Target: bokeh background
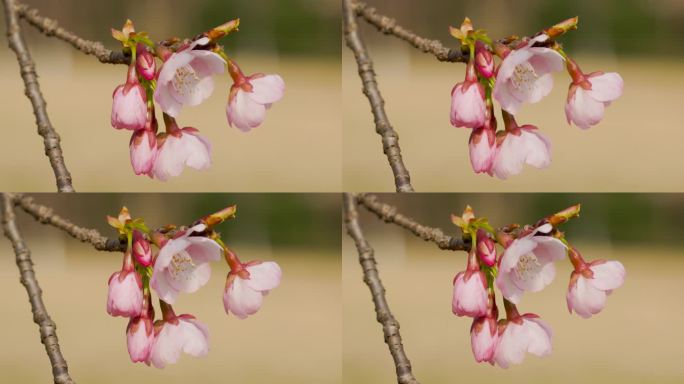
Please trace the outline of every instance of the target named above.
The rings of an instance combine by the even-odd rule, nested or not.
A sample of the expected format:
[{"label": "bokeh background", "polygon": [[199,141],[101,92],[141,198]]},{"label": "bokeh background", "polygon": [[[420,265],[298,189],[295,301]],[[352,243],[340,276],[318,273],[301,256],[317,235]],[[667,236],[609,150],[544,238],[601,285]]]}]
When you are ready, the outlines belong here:
[{"label": "bokeh background", "polygon": [[[264,124],[247,134],[228,126],[225,111],[231,81],[227,73],[215,78],[216,87],[212,97],[199,106],[184,109],[179,119],[179,125],[197,127],[212,142],[214,165],[209,171],[199,172],[189,169],[181,176],[166,183],[135,176],[129,162],[129,133],[115,130],[110,126],[111,96],[114,88],[125,81],[126,67],[121,65],[104,65],[59,40],[38,34],[33,28],[21,22],[37,68],[51,121],[62,138],[62,148],[77,191],[109,192],[114,191],[234,191],[238,192],[299,191],[327,192],[341,190],[340,7],[336,0],[270,0],[248,1],[199,0],[191,2],[176,0],[66,1],[25,0],[45,16],[57,19],[61,26],[87,39],[102,41],[109,49],[116,49],[119,43],[110,37],[110,27],[120,29],[126,19],[131,18],[139,31],[147,31],[157,41],[171,36],[190,37],[233,18],[241,17],[240,31],[222,40],[229,55],[235,59],[246,73],[279,73],[284,79],[287,87],[285,97],[270,110]],[[0,99],[0,112],[6,132],[0,150],[0,190],[51,192],[55,190],[54,178],[43,148],[42,140],[37,134],[30,103],[23,95],[24,89],[14,55],[3,42],[0,46],[0,84],[4,85]],[[0,22],[0,30],[5,31],[4,16]]]},{"label": "bokeh background", "polygon": [[[20,227],[32,252],[35,269],[48,311],[56,323],[61,346],[73,377],[77,382],[100,383],[185,383],[189,382],[282,383],[341,383],[341,281],[339,214],[339,195],[325,194],[232,195],[212,194],[179,195],[175,194],[103,195],[98,194],[60,195],[36,195],[36,201],[53,207],[55,212],[79,224],[97,229],[106,236],[116,236],[115,230],[106,224],[105,215],[116,214],[122,205],[126,205],[134,217],[143,217],[150,226],[157,227],[168,223],[189,224],[200,217],[231,204],[238,204],[237,218],[217,227],[223,238],[244,260],[276,260],[283,269],[283,279],[280,286],[269,294],[259,312],[245,321],[226,315],[223,308],[222,297],[228,267],[223,261],[212,264],[212,280],[197,293],[180,296],[175,308],[178,313],[191,313],[208,326],[210,334],[210,351],[208,357],[197,359],[184,355],[178,363],[161,370],[131,363],[126,348],[126,319],[109,317],[106,311],[107,282],[110,275],[121,267],[121,254],[96,251],[52,227],[40,224],[22,212],[17,212]],[[1,382],[25,383],[52,382],[49,363],[32,317],[25,290],[21,284],[9,241],[3,237],[0,241],[1,338],[7,347],[0,349]]]},{"label": "bokeh background", "polygon": [[[619,72],[625,80],[624,95],[607,109],[605,120],[588,131],[568,126],[563,112],[569,80],[565,73],[556,73],[554,91],[540,103],[523,106],[517,122],[536,124],[553,142],[553,161],[549,168],[540,171],[529,167],[521,174],[504,181],[473,173],[468,158],[468,129],[453,128],[449,123],[450,93],[455,83],[463,81],[465,65],[442,63],[392,36],[384,36],[361,19],[359,24],[373,60],[389,118],[399,135],[403,156],[417,191],[521,191],[652,192],[681,191],[684,187],[681,162],[678,157],[680,143],[684,138],[684,117],[677,111],[681,108],[684,64],[681,36],[684,32],[684,2],[676,0],[573,0],[464,0],[452,1],[368,0],[380,13],[396,18],[398,23],[422,36],[439,40],[449,47],[458,47],[458,41],[448,34],[448,25],[459,26],[465,16],[471,17],[475,27],[487,29],[494,38],[515,34],[529,35],[569,17],[579,16],[579,30],[567,34],[560,40],[586,73],[601,70]],[[369,105],[362,92],[353,56],[345,46],[343,53],[344,189],[359,191],[394,191],[393,178],[374,127]]]},{"label": "bokeh background", "polygon": [[[465,252],[440,251],[433,243],[426,243],[396,225],[384,223],[359,206],[361,224],[375,253],[381,278],[386,288],[389,305],[400,324],[405,349],[418,380],[429,383],[476,382],[481,383],[600,383],[681,383],[684,379],[680,348],[684,339],[676,323],[684,314],[681,272],[684,267],[681,248],[682,218],[684,211],[684,196],[663,194],[449,194],[418,195],[381,195],[381,200],[399,207],[399,211],[426,225],[440,227],[448,234],[457,235],[459,231],[450,221],[450,213],[461,213],[466,204],[470,204],[478,216],[487,217],[496,227],[512,223],[527,224],[576,203],[582,203],[581,216],[562,226],[568,240],[580,250],[586,259],[609,259],[622,261],[627,271],[626,283],[610,296],[606,307],[599,315],[587,320],[568,313],[565,298],[571,267],[570,262],[557,262],[557,278],[543,292],[526,294],[518,309],[539,315],[550,324],[554,332],[553,353],[544,359],[528,355],[524,363],[506,370],[475,362],[472,356],[469,333],[471,320],[452,315],[451,306],[453,276],[466,267]],[[394,367],[375,314],[368,289],[363,282],[357,254],[353,242],[346,234],[343,239],[343,259],[344,383],[388,383],[396,381]]]}]

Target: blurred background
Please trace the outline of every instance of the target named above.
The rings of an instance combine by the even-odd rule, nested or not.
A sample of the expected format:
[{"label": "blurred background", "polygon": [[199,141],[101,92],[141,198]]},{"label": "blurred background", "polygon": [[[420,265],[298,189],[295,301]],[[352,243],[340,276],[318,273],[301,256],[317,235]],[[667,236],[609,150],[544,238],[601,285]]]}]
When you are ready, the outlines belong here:
[{"label": "blurred background", "polygon": [[[35,62],[51,120],[62,139],[62,148],[77,191],[320,191],[337,191],[341,190],[340,33],[340,2],[333,0],[282,0],[236,1],[204,0],[191,2],[176,0],[66,1],[26,0],[44,16],[57,19],[61,26],[87,39],[102,41],[107,48],[116,49],[120,46],[110,35],[110,27],[120,29],[127,18],[132,19],[138,31],[148,31],[153,39],[160,40],[173,36],[191,37],[233,18],[241,18],[240,31],[222,40],[228,54],[237,61],[245,73],[278,73],[284,78],[287,88],[284,98],[272,107],[263,125],[247,134],[228,126],[225,111],[231,80],[227,74],[216,77],[214,95],[200,106],[185,108],[179,118],[179,125],[197,127],[212,142],[214,166],[207,171],[186,170],[183,175],[165,183],[134,175],[128,158],[130,134],[113,129],[110,124],[111,96],[114,88],[125,81],[126,67],[121,65],[104,65],[59,40],[38,34],[33,28],[22,22],[22,26]],[[27,191],[55,191],[54,178],[44,153],[42,140],[37,134],[30,103],[23,95],[24,90],[15,56],[5,44],[0,44],[0,78],[4,91],[0,97],[0,112],[9,133],[0,150],[0,190]],[[0,22],[0,29],[5,30],[4,16]]]},{"label": "blurred background", "polygon": [[[35,196],[36,202],[53,207],[55,212],[80,225],[98,229],[104,236],[115,237],[117,232],[106,224],[105,215],[116,215],[122,205],[127,205],[133,217],[144,217],[147,224],[155,228],[170,223],[187,225],[200,217],[232,204],[238,204],[237,218],[217,227],[225,241],[244,260],[275,260],[283,269],[283,283],[268,295],[261,310],[245,321],[225,314],[222,299],[228,266],[223,262],[213,263],[211,281],[195,294],[180,296],[175,308],[178,313],[191,313],[208,326],[210,334],[210,354],[198,360],[184,354],[178,363],[161,370],[131,363],[126,348],[126,319],[109,317],[105,310],[108,278],[121,267],[121,253],[96,252],[90,245],[83,244],[52,227],[41,225],[23,212],[17,212],[20,228],[32,253],[36,275],[43,290],[43,299],[52,318],[57,324],[59,340],[73,378],[80,382],[103,383],[139,382],[154,383],[218,382],[227,380],[237,383],[263,383],[276,381],[286,383],[341,383],[341,281],[339,215],[339,196],[330,194],[293,195],[225,194],[120,194],[40,195]],[[4,293],[0,310],[3,342],[13,348],[0,348],[0,369],[6,382],[36,383],[52,381],[49,363],[32,317],[25,290],[20,282],[10,243],[3,237],[0,241],[0,290]]]},{"label": "blurred background", "polygon": [[[392,36],[385,36],[360,19],[359,24],[373,60],[389,118],[399,135],[403,155],[415,188],[420,191],[636,191],[663,192],[684,190],[681,161],[675,156],[684,137],[684,118],[677,112],[681,105],[684,77],[676,75],[684,71],[682,36],[684,32],[684,2],[676,0],[610,0],[602,1],[524,0],[518,1],[492,0],[424,1],[419,4],[409,0],[367,0],[382,14],[396,18],[398,23],[424,37],[441,40],[447,47],[458,47],[458,41],[449,35],[448,26],[459,26],[465,16],[470,16],[476,28],[487,29],[494,39],[512,34],[530,35],[572,16],[579,16],[579,30],[569,33],[560,40],[586,73],[599,70],[620,72],[625,82],[624,95],[609,107],[602,123],[586,131],[567,125],[564,110],[569,80],[565,73],[556,74],[554,91],[540,103],[523,106],[517,122],[537,125],[553,142],[553,163],[545,170],[525,169],[522,174],[504,181],[473,173],[468,158],[469,130],[452,127],[449,122],[450,92],[455,83],[463,81],[465,66],[459,63],[442,63]],[[378,136],[375,132],[368,102],[362,94],[353,54],[343,48],[344,190],[367,191],[394,191],[392,176]]]},{"label": "blurred background", "polygon": [[[465,252],[440,251],[433,243],[426,243],[396,225],[384,223],[359,206],[361,224],[375,253],[381,278],[386,288],[389,305],[400,324],[405,349],[419,381],[433,383],[469,382],[490,383],[566,383],[589,382],[642,383],[646,382],[681,383],[684,377],[679,347],[684,340],[674,320],[684,316],[684,295],[680,289],[684,264],[681,248],[681,234],[684,230],[681,218],[684,213],[684,197],[680,195],[658,194],[432,194],[424,195],[380,195],[381,201],[398,206],[400,212],[426,225],[442,228],[447,234],[456,235],[460,232],[450,221],[450,213],[461,214],[466,204],[471,204],[477,216],[486,217],[497,227],[512,223],[528,224],[576,203],[582,203],[581,217],[562,226],[569,241],[579,249],[587,260],[602,259],[620,260],[627,269],[626,283],[609,297],[606,308],[588,321],[567,312],[565,296],[572,267],[569,262],[556,262],[557,276],[553,283],[541,292],[526,294],[519,307],[520,311],[539,314],[554,330],[553,353],[544,359],[528,355],[523,364],[506,370],[475,362],[472,356],[469,332],[472,321],[452,315],[451,306],[453,276],[466,267]],[[357,254],[353,242],[346,234],[343,238],[343,260],[344,382],[349,383],[395,382],[394,367],[375,315],[368,289],[363,282]]]}]

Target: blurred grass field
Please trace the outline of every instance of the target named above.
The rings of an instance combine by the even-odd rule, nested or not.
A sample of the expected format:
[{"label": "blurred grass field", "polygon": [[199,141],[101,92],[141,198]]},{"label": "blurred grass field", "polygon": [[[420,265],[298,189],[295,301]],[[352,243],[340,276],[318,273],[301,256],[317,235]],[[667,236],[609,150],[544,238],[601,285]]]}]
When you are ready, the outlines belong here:
[{"label": "blurred grass field", "polygon": [[[585,72],[601,70],[618,72],[624,77],[625,89],[623,96],[609,107],[603,122],[587,131],[568,126],[563,113],[569,79],[562,73],[556,74],[553,92],[539,103],[524,106],[517,119],[520,124],[535,124],[552,142],[552,163],[545,171],[527,167],[522,173],[505,181],[472,172],[468,156],[469,130],[452,127],[449,122],[450,92],[454,84],[463,80],[465,65],[441,63],[431,56],[413,51],[407,44],[392,37],[378,36],[369,46],[388,117],[399,135],[403,157],[416,190],[436,192],[442,191],[573,192],[663,192],[684,190],[683,166],[679,155],[684,136],[684,118],[680,112],[684,79],[676,74],[684,72],[684,61],[657,56],[647,57],[584,56],[576,57]],[[343,82],[343,187],[349,191],[394,191],[393,178],[373,123],[368,102],[361,92],[361,84],[352,55],[344,48],[342,73]],[[375,30],[364,28],[367,34],[378,34]]]},{"label": "blurred grass field", "polygon": [[[374,248],[381,278],[385,286],[390,307],[400,324],[405,349],[418,381],[429,383],[475,382],[482,383],[600,383],[681,383],[684,379],[680,345],[684,340],[677,323],[684,313],[684,295],[681,289],[681,271],[684,267],[680,249],[672,247],[633,246],[605,243],[577,243],[586,258],[618,259],[627,269],[626,284],[609,296],[607,308],[589,321],[567,312],[565,297],[571,267],[569,263],[557,263],[557,279],[541,293],[526,294],[519,308],[522,312],[536,313],[549,322],[554,332],[553,354],[543,359],[528,355],[523,364],[506,370],[475,362],[470,348],[470,320],[452,315],[450,307],[453,275],[465,267],[465,253],[440,251],[435,246],[403,233],[401,229],[381,223],[383,230],[367,231],[367,239]],[[364,285],[353,242],[345,236],[343,243],[343,306],[344,336],[343,374],[345,383],[390,383],[396,381],[394,367],[375,314],[368,288]]]}]

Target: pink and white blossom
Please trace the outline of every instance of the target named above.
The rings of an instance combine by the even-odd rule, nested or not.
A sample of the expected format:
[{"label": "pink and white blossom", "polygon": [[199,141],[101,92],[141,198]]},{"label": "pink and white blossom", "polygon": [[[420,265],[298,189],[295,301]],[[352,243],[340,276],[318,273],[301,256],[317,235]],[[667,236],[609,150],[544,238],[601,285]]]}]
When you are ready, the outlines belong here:
[{"label": "pink and white blossom", "polygon": [[108,284],[107,309],[107,313],[112,316],[133,317],[139,316],[141,312],[143,304],[142,279],[139,274],[135,271],[130,253],[128,251],[124,257],[124,265],[121,271],[118,271],[111,275]]},{"label": "pink and white blossom", "polygon": [[493,130],[486,127],[477,128],[472,131],[469,141],[469,156],[472,167],[475,173],[490,173],[492,169],[497,152],[496,138]]},{"label": "pink and white blossom", "polygon": [[553,85],[552,73],[563,70],[564,66],[564,59],[560,54],[551,48],[539,47],[534,47],[534,43],[546,41],[549,37],[543,34],[530,40],[522,46],[510,52],[504,59],[499,68],[493,93],[494,98],[499,102],[504,110],[514,115],[518,112],[523,103],[537,103],[551,92]]},{"label": "pink and white blossom", "polygon": [[493,364],[494,355],[499,339],[497,322],[495,318],[486,316],[482,317],[476,318],[473,321],[470,332],[471,336],[471,346],[474,357],[477,362],[489,362]]},{"label": "pink and white blossom", "polygon": [[506,179],[512,175],[516,175],[522,172],[524,163],[539,169],[547,167],[551,162],[551,143],[546,137],[537,131],[536,127],[529,125],[525,125],[517,129],[510,131],[506,131],[502,136],[498,138],[498,148],[492,166],[492,174],[501,179]]},{"label": "pink and white blossom", "polygon": [[552,282],[556,274],[554,262],[566,257],[567,249],[563,242],[549,235],[553,228],[550,224],[544,224],[526,235],[513,240],[505,250],[500,260],[499,270],[496,280],[496,285],[501,291],[504,297],[515,304],[519,303],[524,292],[536,292],[540,291]]},{"label": "pink and white blossom", "polygon": [[468,270],[460,272],[455,276],[452,300],[452,311],[455,315],[460,316],[478,317],[483,316],[487,313],[488,305],[487,282],[486,278],[483,272],[479,271]]},{"label": "pink and white blossom", "polygon": [[224,308],[227,314],[233,313],[237,318],[244,319],[251,315],[255,314],[261,307],[263,303],[263,298],[271,290],[277,287],[280,283],[282,275],[281,269],[277,263],[271,261],[267,262],[253,262],[242,265],[242,268],[237,271],[233,270],[228,275],[223,297]]},{"label": "pink and white blossom", "polygon": [[155,261],[153,273],[150,281],[150,285],[164,302],[173,304],[180,292],[191,293],[196,291],[207,283],[211,274],[211,268],[208,262],[220,260],[223,252],[221,246],[214,240],[201,236],[190,236],[194,233],[204,231],[207,227],[203,224],[198,224],[176,237],[167,241],[161,249]]},{"label": "pink and white blossom", "polygon": [[136,175],[147,174],[151,174],[158,151],[156,136],[153,131],[145,129],[139,129],[133,133],[129,145],[131,164]]},{"label": "pink and white blossom", "polygon": [[453,88],[451,94],[451,103],[450,120],[452,125],[456,127],[477,128],[484,126],[487,118],[487,109],[485,101],[485,91],[483,85],[479,83],[472,61],[467,65],[465,82],[456,84]]},{"label": "pink and white blossom", "polygon": [[198,170],[208,169],[211,165],[211,145],[207,139],[200,135],[197,129],[189,127],[184,127],[164,136],[163,140],[160,139],[159,147],[152,171],[152,175],[159,180],[165,181],[172,177],[179,176],[183,171],[185,166]]},{"label": "pink and white blossom", "polygon": [[552,351],[552,331],[548,324],[540,319],[537,315],[531,314],[525,314],[512,320],[508,320],[504,322],[504,326],[499,328],[499,332],[498,343],[494,355],[494,360],[501,368],[508,368],[510,365],[522,363],[525,357],[525,353],[529,353],[541,357],[549,355]]},{"label": "pink and white blossom", "polygon": [[152,347],[154,343],[154,327],[151,319],[146,316],[138,316],[140,317],[131,318],[127,327],[127,349],[132,362],[144,362],[148,361]]},{"label": "pink and white blossom", "polygon": [[209,336],[207,327],[190,315],[182,314],[159,322],[155,327],[156,329],[154,343],[150,352],[149,359],[149,363],[158,368],[163,368],[167,365],[176,363],[180,359],[181,352],[196,357],[203,357],[207,355],[209,350]]},{"label": "pink and white blossom", "polygon": [[140,84],[135,73],[135,66],[131,66],[129,69],[128,79],[126,83],[116,87],[112,96],[113,100],[112,104],[111,121],[111,125],[117,129],[125,129],[134,130],[145,129],[148,115],[147,106],[147,99],[146,92]]},{"label": "pink and white blossom", "polygon": [[572,272],[569,286],[566,298],[568,310],[572,313],[573,311],[583,318],[588,318],[600,312],[606,305],[607,296],[615,289],[619,288],[623,285],[626,273],[624,266],[619,261],[613,261],[597,260],[583,265],[583,267]]},{"label": "pink and white blossom", "polygon": [[619,74],[614,72],[610,73],[597,72],[587,75],[582,75],[570,85],[565,110],[566,117],[569,124],[574,123],[578,128],[587,129],[597,124],[603,119],[606,107],[621,96],[623,92],[623,79]]},{"label": "pink and white blossom", "polygon": [[229,69],[233,77],[234,83],[231,88],[226,109],[226,114],[229,125],[234,126],[241,130],[246,132],[262,124],[266,116],[266,110],[270,108],[272,104],[278,101],[283,97],[285,89],[285,83],[281,76],[274,74],[256,74],[245,77],[236,65],[232,61],[229,65]]},{"label": "pink and white blossom", "polygon": [[196,48],[209,43],[209,39],[205,37],[192,42],[189,46],[170,55],[165,61],[159,73],[154,98],[164,112],[170,116],[177,117],[184,105],[195,106],[200,104],[210,96],[214,89],[214,82],[212,76],[224,72],[226,62],[216,53],[206,50]]}]

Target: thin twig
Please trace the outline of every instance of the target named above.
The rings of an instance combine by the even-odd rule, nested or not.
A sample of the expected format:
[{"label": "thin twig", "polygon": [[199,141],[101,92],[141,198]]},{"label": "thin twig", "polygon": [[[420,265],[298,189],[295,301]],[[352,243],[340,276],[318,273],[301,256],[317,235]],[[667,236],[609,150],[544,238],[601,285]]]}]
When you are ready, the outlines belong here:
[{"label": "thin twig", "polygon": [[372,62],[358,30],[354,8],[351,0],[343,0],[343,9],[344,31],[346,44],[354,53],[358,68],[358,72],[363,84],[363,91],[370,103],[376,127],[376,131],[382,138],[383,150],[388,159],[394,176],[396,191],[401,192],[413,192],[410,180],[410,175],[403,162],[400,148],[398,135],[391,125],[384,109],[384,103],[376,81]]},{"label": "thin twig", "polygon": [[13,0],[3,0],[9,45],[16,55],[25,88],[25,93],[31,102],[36,120],[38,132],[43,138],[45,153],[48,157],[56,179],[57,188],[59,192],[74,192],[71,176],[65,164],[60,143],[60,138],[49,119],[46,108],[46,103],[40,90],[34,63],[26,46],[18,20],[15,4]]},{"label": "thin twig", "polygon": [[376,313],[376,319],[382,325],[385,342],[388,346],[395,365],[398,384],[419,384],[413,375],[410,362],[404,350],[399,329],[399,324],[392,314],[385,297],[385,290],[379,276],[373,250],[370,244],[366,241],[358,220],[355,197],[348,193],[344,193],[344,202],[345,222],[348,235],[354,240],[357,250],[364,277],[364,281],[371,291]]},{"label": "thin twig", "polygon": [[92,244],[94,248],[101,251],[124,252],[127,248],[127,242],[123,239],[110,239],[103,236],[97,230],[78,226],[66,219],[54,213],[52,208],[34,202],[33,197],[18,195],[14,197],[14,204],[18,206],[32,216],[41,223],[51,225],[66,232],[66,233],[82,242]]},{"label": "thin twig", "polygon": [[357,202],[368,210],[376,215],[382,220],[388,223],[393,223],[410,231],[417,236],[426,241],[434,242],[440,249],[447,250],[464,250],[466,251],[470,249],[470,242],[458,237],[447,236],[441,229],[425,226],[406,216],[398,212],[397,208],[391,205],[380,202],[376,196],[371,194],[360,194],[356,196]]},{"label": "thin twig", "polygon": [[398,25],[395,19],[382,15],[377,13],[376,9],[360,1],[353,1],[352,5],[354,12],[360,17],[375,27],[384,34],[393,35],[409,43],[416,48],[423,52],[433,54],[439,61],[448,62],[458,62],[467,63],[469,56],[467,48],[463,49],[450,49],[444,46],[440,41],[426,38],[417,35],[411,31]]},{"label": "thin twig", "polygon": [[51,364],[53,376],[55,384],[70,384],[74,383],[69,374],[67,363],[62,354],[56,332],[56,325],[50,317],[42,299],[42,291],[35,276],[30,253],[16,223],[13,203],[10,195],[2,193],[2,223],[5,236],[11,241],[16,257],[16,261],[21,277],[20,281],[27,291],[33,315],[33,320],[39,327],[40,335]]},{"label": "thin twig", "polygon": [[40,15],[37,9],[30,8],[28,5],[17,2],[14,8],[18,16],[25,20],[39,31],[47,36],[53,36],[70,44],[75,48],[83,53],[97,57],[100,62],[114,64],[129,64],[131,57],[122,51],[113,51],[105,48],[101,42],[87,40],[80,37],[74,33],[59,26],[57,21]]}]

